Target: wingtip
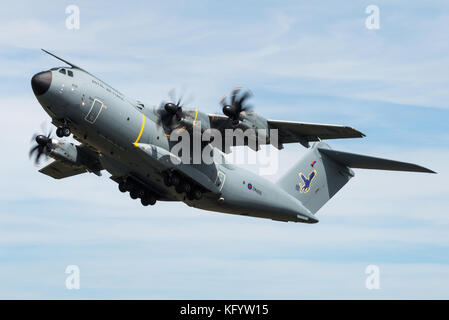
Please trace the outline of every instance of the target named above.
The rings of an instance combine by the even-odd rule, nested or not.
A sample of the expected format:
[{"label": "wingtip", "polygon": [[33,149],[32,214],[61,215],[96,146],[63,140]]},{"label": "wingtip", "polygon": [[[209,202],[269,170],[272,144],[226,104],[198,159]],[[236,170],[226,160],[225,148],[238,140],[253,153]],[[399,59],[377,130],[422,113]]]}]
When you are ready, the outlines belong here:
[{"label": "wingtip", "polygon": [[360,138],[366,137],[366,135],[362,132],[354,128],[351,128],[358,133]]},{"label": "wingtip", "polygon": [[353,127],[345,127],[348,129],[352,131],[355,136],[356,134],[356,137],[362,138],[367,136],[362,132]]},{"label": "wingtip", "polygon": [[420,170],[418,171],[420,172],[433,174],[437,174],[438,173],[434,171],[425,167],[419,166],[418,166]]}]

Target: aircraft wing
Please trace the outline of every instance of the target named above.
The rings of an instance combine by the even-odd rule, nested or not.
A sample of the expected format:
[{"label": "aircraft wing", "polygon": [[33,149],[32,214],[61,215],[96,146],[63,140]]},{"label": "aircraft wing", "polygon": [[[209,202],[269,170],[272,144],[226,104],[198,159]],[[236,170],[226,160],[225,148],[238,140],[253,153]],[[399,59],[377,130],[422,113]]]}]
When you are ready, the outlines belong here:
[{"label": "aircraft wing", "polygon": [[[271,120],[264,120],[266,124],[265,126],[261,121],[262,127],[256,124],[256,128],[278,129],[278,143],[281,147],[283,143],[292,143],[296,142],[300,143],[306,147],[309,147],[309,142],[329,139],[352,138],[358,138],[366,136],[363,133],[351,127],[338,125],[324,124],[309,123],[289,121]],[[209,118],[211,123],[211,127],[221,129],[232,128],[232,124],[229,120],[227,116],[216,114],[209,114]]]},{"label": "aircraft wing", "polygon": [[[70,144],[63,144],[50,152],[49,156],[56,160],[38,171],[42,173],[57,179],[65,178],[87,172],[91,172],[99,176],[101,175],[101,171],[103,168],[100,162],[98,153],[92,150],[87,146],[82,144],[80,145],[74,146]],[[76,161],[66,155],[71,153],[75,153]]]},{"label": "aircraft wing", "polygon": [[38,171],[56,179],[61,179],[87,172],[87,170],[84,166],[72,165],[66,162],[60,160],[56,160],[51,163]]},{"label": "aircraft wing", "polygon": [[347,126],[323,124],[307,123],[289,121],[267,120],[270,129],[278,129],[279,144],[298,142],[308,147],[308,142],[313,141],[317,141],[326,139],[357,138],[364,137],[365,135],[359,131],[351,127]]}]

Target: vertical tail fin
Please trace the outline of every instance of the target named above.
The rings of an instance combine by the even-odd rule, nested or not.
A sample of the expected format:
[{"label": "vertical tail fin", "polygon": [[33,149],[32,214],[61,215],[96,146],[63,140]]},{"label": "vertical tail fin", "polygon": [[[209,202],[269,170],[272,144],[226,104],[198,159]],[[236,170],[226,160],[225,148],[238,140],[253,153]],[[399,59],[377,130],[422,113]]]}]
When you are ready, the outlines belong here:
[{"label": "vertical tail fin", "polygon": [[354,175],[352,168],[377,169],[382,170],[407,171],[434,173],[436,172],[414,164],[378,158],[367,156],[332,150],[327,144],[320,142],[314,144],[312,148],[308,150],[304,157],[289,170],[277,183],[282,188],[288,193],[301,201],[306,208],[315,213],[343,187]]},{"label": "vertical tail fin", "polygon": [[313,213],[315,213],[344,186],[354,174],[352,170],[334,161],[330,158],[324,155],[319,151],[318,146],[322,148],[329,147],[323,142],[314,144],[312,148],[308,150],[304,157],[291,168],[284,176],[280,178],[277,184],[292,196],[301,201],[303,205]]}]

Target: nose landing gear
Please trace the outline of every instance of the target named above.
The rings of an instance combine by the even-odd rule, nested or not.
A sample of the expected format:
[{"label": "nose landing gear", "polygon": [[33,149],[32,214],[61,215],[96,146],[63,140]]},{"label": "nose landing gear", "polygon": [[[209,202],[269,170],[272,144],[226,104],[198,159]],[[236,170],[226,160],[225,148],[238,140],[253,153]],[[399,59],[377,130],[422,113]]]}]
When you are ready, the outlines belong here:
[{"label": "nose landing gear", "polygon": [[70,128],[67,126],[58,126],[56,130],[56,135],[61,138],[70,136],[71,132]]}]

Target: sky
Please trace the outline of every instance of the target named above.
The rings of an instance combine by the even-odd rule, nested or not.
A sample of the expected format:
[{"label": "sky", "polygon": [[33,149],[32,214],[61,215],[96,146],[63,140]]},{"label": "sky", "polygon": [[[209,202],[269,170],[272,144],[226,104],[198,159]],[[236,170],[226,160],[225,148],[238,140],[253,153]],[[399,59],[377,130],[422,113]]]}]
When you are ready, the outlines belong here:
[{"label": "sky", "polygon": [[[449,3],[442,1],[323,1],[318,4],[308,1],[244,1],[236,5],[221,1],[37,1],[4,1],[0,15],[0,87],[2,160],[0,190],[0,298],[18,299],[449,299],[449,173],[449,89]],[[158,203],[153,207],[144,207],[119,191],[106,172],[100,178],[90,173],[58,181],[40,174],[27,155],[33,133],[40,132],[42,122],[50,128],[50,121],[32,93],[29,81],[34,73],[64,64],[41,52],[42,47],[88,70],[123,93],[152,105],[159,105],[173,87],[193,97],[192,105],[208,112],[219,112],[218,99],[238,85],[251,89],[254,94],[252,103],[259,114],[271,119],[340,124],[354,127],[368,135],[363,139],[328,141],[334,149],[417,163],[436,171],[437,175],[363,170],[355,169],[356,176],[316,214],[320,222],[315,225],[280,222],[197,210],[180,203]],[[304,154],[305,148],[296,143],[279,152],[280,170],[267,178],[274,181]],[[65,286],[67,265],[78,265],[80,272],[80,290],[68,290]],[[74,4],[80,9],[80,29],[66,29],[66,6]],[[365,23],[368,5],[378,5],[380,29],[367,29]],[[378,266],[380,288],[371,290],[366,287],[368,265]]]}]

